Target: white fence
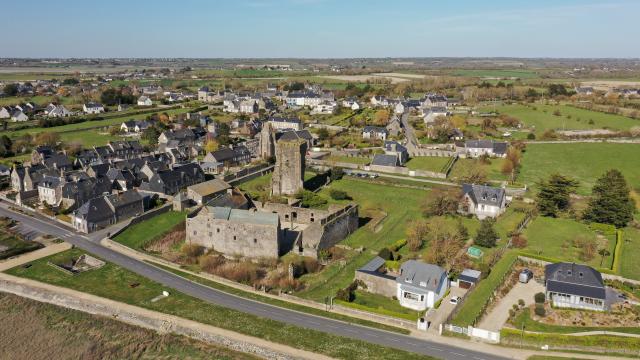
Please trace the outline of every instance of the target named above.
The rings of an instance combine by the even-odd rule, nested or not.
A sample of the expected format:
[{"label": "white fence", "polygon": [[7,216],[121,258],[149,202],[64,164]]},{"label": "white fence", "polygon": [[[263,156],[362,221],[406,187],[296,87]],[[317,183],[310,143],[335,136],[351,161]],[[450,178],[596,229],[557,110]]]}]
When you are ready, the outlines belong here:
[{"label": "white fence", "polygon": [[443,329],[452,332],[461,334],[488,342],[493,343],[500,343],[500,332],[494,332],[483,329],[477,328],[470,326],[466,327],[462,327],[449,324],[444,324],[444,326],[441,325],[440,330],[441,335]]}]

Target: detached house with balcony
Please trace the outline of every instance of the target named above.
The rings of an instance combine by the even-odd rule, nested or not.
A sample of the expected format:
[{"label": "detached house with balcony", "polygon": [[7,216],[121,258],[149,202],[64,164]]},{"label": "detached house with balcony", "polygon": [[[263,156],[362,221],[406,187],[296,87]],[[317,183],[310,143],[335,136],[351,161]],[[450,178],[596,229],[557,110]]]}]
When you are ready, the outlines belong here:
[{"label": "detached house with balcony", "polygon": [[479,219],[483,219],[487,217],[495,218],[502,214],[506,209],[507,200],[505,190],[501,188],[497,188],[483,185],[469,184],[463,184],[463,195],[460,206],[460,212],[463,213],[476,215]]},{"label": "detached house with balcony", "polygon": [[424,263],[416,260],[410,260],[402,264],[400,271],[400,275],[396,278],[397,290],[397,297],[402,306],[418,311],[422,311],[428,308],[433,308],[438,301],[443,298],[449,286],[449,280],[446,271],[441,267],[436,265]]}]

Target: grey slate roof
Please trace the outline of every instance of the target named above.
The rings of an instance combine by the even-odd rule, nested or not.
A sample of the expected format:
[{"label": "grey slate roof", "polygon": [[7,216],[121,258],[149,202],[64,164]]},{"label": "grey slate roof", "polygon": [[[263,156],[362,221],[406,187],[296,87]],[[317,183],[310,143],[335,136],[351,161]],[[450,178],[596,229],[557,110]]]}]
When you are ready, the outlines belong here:
[{"label": "grey slate roof", "polygon": [[500,206],[506,194],[504,189],[487,186],[483,185],[469,184],[463,184],[463,194],[468,194],[471,198],[475,204],[480,204],[494,206]]},{"label": "grey slate roof", "polygon": [[571,263],[557,263],[545,265],[545,278],[547,291],[548,291],[606,300],[606,292],[603,280],[601,274],[597,271],[589,266]]},{"label": "grey slate roof", "polygon": [[375,155],[371,163],[371,165],[384,166],[390,166],[392,167],[397,166],[398,159],[397,156],[384,154],[378,154],[376,155]]},{"label": "grey slate roof", "polygon": [[376,256],[369,262],[360,268],[359,267],[358,271],[365,272],[374,272],[376,271],[385,264],[385,260],[379,256]]},{"label": "grey slate roof", "polygon": [[414,260],[409,260],[401,265],[401,275],[397,277],[396,282],[402,285],[410,285],[415,288],[437,292],[442,285],[441,280],[446,272],[442,267]]}]

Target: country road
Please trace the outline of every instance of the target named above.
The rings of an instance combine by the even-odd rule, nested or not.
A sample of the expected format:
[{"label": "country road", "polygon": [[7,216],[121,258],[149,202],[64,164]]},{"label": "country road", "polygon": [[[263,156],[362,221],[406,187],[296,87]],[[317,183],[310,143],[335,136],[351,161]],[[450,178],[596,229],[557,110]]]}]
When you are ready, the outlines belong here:
[{"label": "country road", "polygon": [[[40,231],[60,238],[72,244],[105,260],[113,263],[163,285],[207,302],[254,315],[302,327],[360,340],[388,347],[395,348],[444,359],[461,360],[483,360],[506,359],[506,357],[470,350],[473,344],[468,342],[469,348],[458,347],[432,341],[352,324],[290,310],[239,297],[196,283],[154,266],[131,258],[100,245],[98,237],[88,237],[77,233],[72,230],[45,218],[25,215],[11,210],[4,201],[0,206],[0,216],[9,217]],[[498,347],[490,347],[491,351],[497,351]]]}]

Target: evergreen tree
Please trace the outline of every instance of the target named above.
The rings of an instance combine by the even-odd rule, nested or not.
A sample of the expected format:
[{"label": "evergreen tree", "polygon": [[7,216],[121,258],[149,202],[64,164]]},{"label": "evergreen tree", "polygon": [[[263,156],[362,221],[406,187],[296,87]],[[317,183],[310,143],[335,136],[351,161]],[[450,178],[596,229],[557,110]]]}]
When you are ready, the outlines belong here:
[{"label": "evergreen tree", "polygon": [[494,222],[491,218],[487,218],[482,220],[474,241],[475,244],[485,247],[490,248],[495,246],[498,236],[493,226]]},{"label": "evergreen tree", "polygon": [[574,192],[577,187],[578,182],[570,178],[557,174],[552,174],[547,181],[539,183],[540,190],[537,197],[537,207],[541,215],[546,216],[556,217],[559,211],[564,211],[568,209],[570,204],[570,194]]},{"label": "evergreen tree", "polygon": [[635,210],[635,205],[630,196],[630,190],[623,175],[618,170],[612,169],[598,179],[592,190],[592,196],[588,207],[583,216],[584,219],[588,221],[615,225],[617,227],[624,227],[628,222],[632,220]]}]

